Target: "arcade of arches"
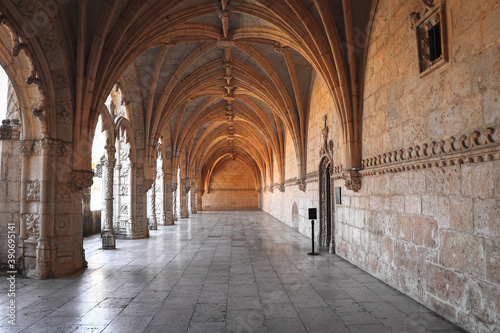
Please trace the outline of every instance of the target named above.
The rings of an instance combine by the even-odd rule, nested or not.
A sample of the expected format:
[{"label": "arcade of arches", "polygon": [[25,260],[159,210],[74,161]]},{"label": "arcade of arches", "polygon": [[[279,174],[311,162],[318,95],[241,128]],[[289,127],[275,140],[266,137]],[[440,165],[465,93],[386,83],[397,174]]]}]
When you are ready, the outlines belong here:
[{"label": "arcade of arches", "polygon": [[[86,266],[83,242],[86,196],[98,170],[102,181],[101,235],[103,249],[119,248],[121,239],[145,238],[159,225],[182,223],[182,218],[208,210],[261,209],[306,235],[311,235],[307,208],[319,207],[318,243],[465,328],[474,331],[500,331],[500,2],[496,0],[173,0],[165,1],[97,0],[5,0],[0,2],[0,62],[10,79],[8,116],[0,128],[0,263],[8,264],[7,236],[9,227],[16,230],[16,268],[21,275],[41,279],[65,276]],[[104,135],[103,156],[99,170],[92,168],[92,150],[96,131]]]}]

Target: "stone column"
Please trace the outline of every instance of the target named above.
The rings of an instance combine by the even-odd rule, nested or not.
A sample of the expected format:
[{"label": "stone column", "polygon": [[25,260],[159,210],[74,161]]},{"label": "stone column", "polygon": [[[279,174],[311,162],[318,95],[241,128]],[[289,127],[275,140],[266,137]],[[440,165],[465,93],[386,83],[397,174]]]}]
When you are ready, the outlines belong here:
[{"label": "stone column", "polygon": [[102,219],[104,228],[102,234],[102,249],[116,249],[116,244],[114,231],[113,224],[113,204],[114,196],[113,198],[114,180],[114,169],[116,161],[114,156],[115,148],[108,150],[108,158],[104,165],[103,175],[104,193],[104,209],[102,213]]},{"label": "stone column", "polygon": [[153,175],[153,180],[151,185],[151,189],[149,192],[149,199],[151,208],[150,209],[150,218],[149,229],[152,230],[157,230],[156,207],[156,170]]},{"label": "stone column", "polygon": [[25,257],[26,247],[25,242],[28,238],[27,228],[26,221],[25,217],[28,212],[27,203],[27,187],[29,176],[29,155],[32,147],[34,143],[33,141],[26,141],[22,140],[24,141],[19,141],[22,159],[21,170],[21,190],[20,188],[21,195],[20,216],[20,220],[19,241],[18,246],[19,250],[18,255],[19,268],[22,274],[26,273],[25,261]]},{"label": "stone column", "polygon": [[52,277],[52,263],[55,258],[55,248],[53,248],[51,242],[53,239],[53,217],[49,205],[55,202],[51,196],[52,192],[50,188],[53,181],[50,172],[50,166],[53,156],[51,156],[53,143],[51,139],[42,139],[40,143],[41,153],[41,162],[40,199],[40,218],[38,227],[39,232],[37,242],[36,274],[40,279]]},{"label": "stone column", "polygon": [[197,187],[196,189],[197,193],[196,196],[196,200],[197,212],[200,211],[202,211],[202,199],[203,191],[200,191]]},{"label": "stone column", "polygon": [[136,168],[135,164],[131,162],[130,164],[129,179],[129,186],[128,199],[128,207],[127,230],[127,238],[131,238],[131,239],[135,238],[136,228],[135,214],[136,210],[135,204],[136,198],[135,199],[136,179]]},{"label": "stone column", "polygon": [[196,182],[193,182],[192,185],[190,193],[191,197],[191,213],[193,214],[197,214],[197,203],[196,199],[198,190],[196,187]]},{"label": "stone column", "polygon": [[173,197],[172,182],[171,184],[172,179],[171,175],[167,174],[165,175],[164,176],[164,181],[163,202],[164,212],[165,216],[164,225],[174,225],[173,202]]},{"label": "stone column", "polygon": [[82,201],[83,205],[82,209],[83,221],[83,233],[84,237],[92,234],[92,228],[93,230],[92,222],[93,224],[92,217],[92,213],[90,209],[91,197],[91,188],[89,187],[83,189],[83,199]]},{"label": "stone column", "polygon": [[173,207],[172,211],[173,217],[173,221],[177,221],[177,185],[179,184],[175,183],[172,183],[172,187],[173,203]]},{"label": "stone column", "polygon": [[186,179],[182,179],[181,178],[179,188],[180,186],[180,212],[181,218],[187,218],[189,217],[188,213],[187,196],[187,192]]}]

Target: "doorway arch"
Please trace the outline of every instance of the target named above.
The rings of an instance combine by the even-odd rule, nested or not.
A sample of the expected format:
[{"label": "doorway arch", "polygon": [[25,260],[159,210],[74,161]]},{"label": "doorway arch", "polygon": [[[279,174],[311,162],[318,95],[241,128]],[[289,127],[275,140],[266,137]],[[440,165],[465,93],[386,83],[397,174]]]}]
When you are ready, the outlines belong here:
[{"label": "doorway arch", "polygon": [[320,194],[320,205],[319,220],[320,222],[318,238],[318,244],[321,246],[328,246],[331,253],[335,253],[334,230],[335,230],[334,215],[334,186],[331,174],[332,166],[329,158],[325,156],[321,161],[320,166],[320,184],[319,188]]}]

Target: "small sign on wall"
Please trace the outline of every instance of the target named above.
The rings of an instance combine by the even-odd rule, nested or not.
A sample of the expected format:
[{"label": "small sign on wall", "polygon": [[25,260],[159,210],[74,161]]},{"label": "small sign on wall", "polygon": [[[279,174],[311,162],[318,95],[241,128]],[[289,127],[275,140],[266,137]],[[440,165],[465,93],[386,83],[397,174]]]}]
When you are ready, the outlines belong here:
[{"label": "small sign on wall", "polygon": [[341,205],[341,187],[335,187],[335,198],[336,204]]}]

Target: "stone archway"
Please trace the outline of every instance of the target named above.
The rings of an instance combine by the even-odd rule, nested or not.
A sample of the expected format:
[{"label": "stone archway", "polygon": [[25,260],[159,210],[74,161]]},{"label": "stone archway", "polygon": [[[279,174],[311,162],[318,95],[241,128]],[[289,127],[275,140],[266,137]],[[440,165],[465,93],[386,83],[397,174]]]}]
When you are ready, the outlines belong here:
[{"label": "stone archway", "polygon": [[324,157],[321,161],[320,168],[320,184],[319,188],[320,192],[320,202],[319,221],[320,221],[318,237],[318,242],[320,246],[328,246],[331,253],[335,253],[334,234],[334,202],[333,183],[331,175],[331,164],[328,157]]}]

